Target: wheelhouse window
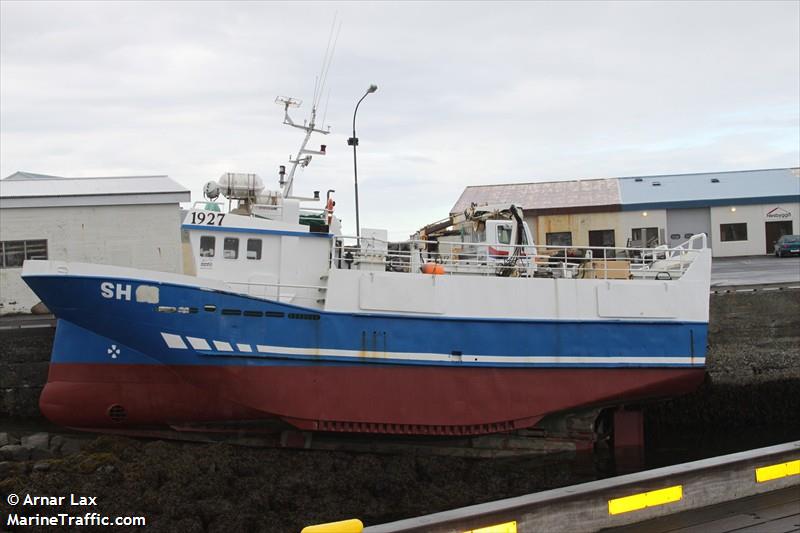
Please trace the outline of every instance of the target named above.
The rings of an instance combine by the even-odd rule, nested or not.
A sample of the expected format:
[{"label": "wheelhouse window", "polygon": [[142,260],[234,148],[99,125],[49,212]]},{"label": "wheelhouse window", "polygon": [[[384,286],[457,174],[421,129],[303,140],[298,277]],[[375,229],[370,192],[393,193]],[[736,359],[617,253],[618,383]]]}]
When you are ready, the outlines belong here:
[{"label": "wheelhouse window", "polygon": [[509,225],[498,225],[497,230],[498,244],[511,244],[512,227]]},{"label": "wheelhouse window", "polygon": [[731,224],[720,224],[720,238],[722,242],[735,241],[747,241],[747,223],[733,223]]},{"label": "wheelhouse window", "polygon": [[224,240],[224,250],[223,257],[226,259],[238,259],[239,243],[239,238],[226,237]]},{"label": "wheelhouse window", "polygon": [[261,260],[262,248],[262,239],[247,239],[247,259],[257,260]]},{"label": "wheelhouse window", "polygon": [[572,232],[553,232],[551,233],[546,233],[546,244],[549,246],[572,246]]},{"label": "wheelhouse window", "polygon": [[19,241],[0,241],[0,268],[18,268],[22,267],[24,261],[30,259],[39,259],[46,260],[48,257],[47,244],[47,240],[23,240]]},{"label": "wheelhouse window", "polygon": [[201,236],[200,241],[200,257],[214,257],[215,253],[215,236]]}]

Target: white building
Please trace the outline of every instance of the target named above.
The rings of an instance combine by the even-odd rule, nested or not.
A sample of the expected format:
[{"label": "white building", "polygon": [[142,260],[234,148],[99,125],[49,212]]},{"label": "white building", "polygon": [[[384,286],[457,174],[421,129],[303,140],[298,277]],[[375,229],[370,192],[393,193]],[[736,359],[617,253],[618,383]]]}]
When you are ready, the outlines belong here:
[{"label": "white building", "polygon": [[190,201],[190,191],[166,176],[107,177],[97,178],[66,178],[18,172],[0,181],[0,314],[28,312],[39,300],[20,277],[24,259],[47,259],[106,264],[181,273],[182,263],[179,203]]},{"label": "white building", "polygon": [[800,169],[785,168],[728,172],[619,178],[622,212],[634,217],[647,212],[652,229],[664,230],[665,235],[662,241],[676,246],[692,233],[707,233],[715,257],[741,256],[771,254],[779,237],[786,234],[800,234]]},{"label": "white building", "polygon": [[473,186],[467,186],[450,213],[460,213],[472,203],[483,204],[514,203],[522,208],[537,242],[550,245],[569,246],[625,246],[634,243],[652,245],[665,244],[678,245],[693,234],[706,233],[715,257],[758,255],[773,253],[774,242],[783,234],[800,234],[800,168],[785,168],[727,172],[669,175]]}]

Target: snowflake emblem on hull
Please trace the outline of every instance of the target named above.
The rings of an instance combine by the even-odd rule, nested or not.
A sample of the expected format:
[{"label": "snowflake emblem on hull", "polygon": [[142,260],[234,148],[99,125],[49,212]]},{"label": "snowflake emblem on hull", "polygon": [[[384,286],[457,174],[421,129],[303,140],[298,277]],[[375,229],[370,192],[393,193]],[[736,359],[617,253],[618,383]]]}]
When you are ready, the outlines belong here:
[{"label": "snowflake emblem on hull", "polygon": [[111,347],[107,349],[107,353],[111,356],[112,359],[116,359],[120,354],[121,352],[117,345],[111,345]]}]

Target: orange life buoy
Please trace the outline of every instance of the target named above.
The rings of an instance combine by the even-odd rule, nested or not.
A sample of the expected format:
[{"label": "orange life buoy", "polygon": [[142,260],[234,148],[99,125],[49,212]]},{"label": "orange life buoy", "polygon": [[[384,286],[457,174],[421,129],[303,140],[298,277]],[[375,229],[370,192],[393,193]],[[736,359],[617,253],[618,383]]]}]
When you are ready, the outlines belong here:
[{"label": "orange life buoy", "polygon": [[426,263],[422,265],[422,271],[424,274],[441,275],[445,273],[445,269],[443,265],[436,263]]}]

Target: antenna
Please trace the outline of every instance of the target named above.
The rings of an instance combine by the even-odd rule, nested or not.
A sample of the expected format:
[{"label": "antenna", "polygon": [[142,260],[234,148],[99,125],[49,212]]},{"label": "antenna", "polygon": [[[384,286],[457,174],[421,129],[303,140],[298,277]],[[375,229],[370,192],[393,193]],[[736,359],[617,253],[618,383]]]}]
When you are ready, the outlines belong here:
[{"label": "antenna", "polygon": [[319,133],[325,135],[330,134],[330,128],[324,130],[315,128],[316,112],[316,107],[312,107],[310,118],[301,125],[294,122],[291,118],[288,111],[289,107],[298,107],[302,104],[301,100],[289,97],[280,96],[275,98],[275,103],[284,107],[284,123],[292,127],[304,130],[306,133],[301,145],[294,159],[290,156],[289,162],[292,166],[287,178],[281,172],[281,184],[283,188],[283,198],[291,196],[294,176],[297,169],[298,165],[304,168],[310,163],[313,155],[326,155],[326,146],[322,145],[319,150],[310,150],[306,148],[308,141],[313,133]]},{"label": "antenna", "polygon": [[[300,107],[302,100],[284,96],[276,96],[275,103],[284,107],[284,123],[294,128],[303,129],[306,133],[301,145],[294,159],[290,156],[289,163],[292,165],[287,177],[283,168],[279,174],[284,198],[291,196],[294,176],[298,166],[305,168],[310,162],[313,155],[326,155],[326,145],[321,145],[319,150],[310,150],[306,148],[308,141],[313,133],[319,133],[326,135],[330,133],[330,127],[323,129],[316,129],[316,117],[319,101],[324,91],[329,71],[333,58],[341,26],[341,21],[336,27],[338,12],[334,17],[320,73],[315,80],[314,96],[309,120],[300,125],[295,123],[291,118],[288,111],[290,107]],[[328,100],[331,95],[328,91]]]},{"label": "antenna", "polygon": [[331,92],[329,88],[325,104],[322,122],[324,124],[326,119],[328,106]]},{"label": "antenna", "polygon": [[295,125],[288,113],[288,109],[292,107],[296,108],[302,106],[302,100],[284,96],[279,96],[275,98],[275,103],[284,107],[285,114],[284,119],[284,123],[295,127]]},{"label": "antenna", "polygon": [[[315,81],[314,102],[314,107],[317,108],[325,87],[329,70],[332,62],[341,27],[341,22],[336,26],[338,11],[334,15],[327,45],[320,73]],[[333,41],[333,46],[330,45]],[[336,35],[334,36],[334,30]]]}]

